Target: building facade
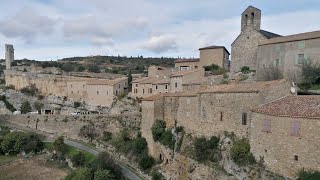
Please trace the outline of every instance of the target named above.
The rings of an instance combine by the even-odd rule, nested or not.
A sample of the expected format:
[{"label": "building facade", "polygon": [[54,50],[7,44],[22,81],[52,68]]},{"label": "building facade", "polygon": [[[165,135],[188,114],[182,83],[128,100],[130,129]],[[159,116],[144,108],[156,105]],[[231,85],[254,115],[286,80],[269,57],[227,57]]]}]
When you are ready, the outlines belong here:
[{"label": "building facade", "polygon": [[240,71],[242,66],[246,66],[251,68],[249,69],[256,69],[257,55],[258,47],[259,43],[264,40],[279,37],[280,35],[270,32],[261,29],[261,10],[251,6],[250,6],[241,14],[241,30],[240,34],[231,45],[231,52],[232,56],[231,67],[230,71],[234,73]]},{"label": "building facade", "polygon": [[200,58],[199,65],[200,67],[209,66],[213,64],[215,64],[223,68],[227,71],[229,71],[229,64],[230,66],[229,59],[230,54],[229,51],[223,46],[207,46],[209,47],[204,47],[199,49],[200,53]]},{"label": "building facade", "polygon": [[311,32],[281,37],[263,41],[259,44],[258,48],[257,63],[257,80],[265,80],[268,78],[268,74],[275,73],[271,71],[279,71],[284,78],[291,81],[296,82],[301,82],[301,68],[305,63],[309,63],[316,64],[320,62],[320,31],[314,31],[316,32]]},{"label": "building facade", "polygon": [[262,159],[268,168],[274,171],[289,177],[295,177],[298,172],[302,169],[320,170],[320,137],[319,133],[320,123],[320,96],[289,96],[260,106],[252,110],[253,111],[250,128],[250,140],[251,150],[256,159]]}]

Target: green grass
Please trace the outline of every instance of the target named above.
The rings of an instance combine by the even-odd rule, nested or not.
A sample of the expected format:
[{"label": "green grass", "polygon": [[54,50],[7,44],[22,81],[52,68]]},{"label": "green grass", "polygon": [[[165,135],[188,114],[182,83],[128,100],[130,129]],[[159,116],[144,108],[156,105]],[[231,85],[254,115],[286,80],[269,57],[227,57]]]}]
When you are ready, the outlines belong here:
[{"label": "green grass", "polygon": [[[85,156],[85,161],[86,163],[90,163],[94,161],[97,158],[94,155],[82,150],[80,150],[71,146],[67,145],[67,150],[66,155],[69,157],[71,157],[75,155],[79,152],[82,152]],[[45,149],[50,150],[48,151],[53,151],[53,143],[51,142],[45,142],[44,145]]]},{"label": "green grass", "polygon": [[3,155],[1,156],[0,157],[0,165],[2,165],[9,162],[19,159],[19,157],[17,156],[9,156]]}]

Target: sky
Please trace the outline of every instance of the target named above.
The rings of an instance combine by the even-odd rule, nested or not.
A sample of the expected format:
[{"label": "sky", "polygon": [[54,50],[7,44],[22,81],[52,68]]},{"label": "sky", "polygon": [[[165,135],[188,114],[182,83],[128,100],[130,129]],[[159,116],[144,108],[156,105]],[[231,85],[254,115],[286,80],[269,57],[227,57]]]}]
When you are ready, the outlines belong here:
[{"label": "sky", "polygon": [[101,55],[141,56],[148,57],[199,57],[199,48],[211,45],[225,46],[231,52],[230,45],[239,34],[241,13],[250,5],[254,6],[262,10],[262,23],[261,28],[278,34],[285,35],[320,30],[320,0],[314,0],[27,0],[2,1],[0,15],[0,54],[4,59],[4,44],[13,44],[15,49],[15,59],[55,60],[67,57]]}]

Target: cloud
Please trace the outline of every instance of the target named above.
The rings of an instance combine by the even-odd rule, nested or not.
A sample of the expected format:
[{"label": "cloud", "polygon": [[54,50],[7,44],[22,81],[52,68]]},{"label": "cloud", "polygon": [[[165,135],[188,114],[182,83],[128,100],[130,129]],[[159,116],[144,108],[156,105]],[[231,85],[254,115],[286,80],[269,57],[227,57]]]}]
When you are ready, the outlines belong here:
[{"label": "cloud", "polygon": [[147,41],[143,47],[144,48],[150,51],[158,54],[164,52],[175,50],[177,49],[177,46],[176,41],[174,37],[170,35],[160,35],[156,36],[153,36]]},{"label": "cloud", "polygon": [[29,43],[33,41],[36,38],[41,35],[47,35],[53,33],[55,25],[58,22],[54,19],[44,15],[40,15],[38,12],[31,8],[23,8],[14,15],[14,16],[4,19],[0,20],[0,33],[6,37],[9,38],[20,38],[25,41]]}]

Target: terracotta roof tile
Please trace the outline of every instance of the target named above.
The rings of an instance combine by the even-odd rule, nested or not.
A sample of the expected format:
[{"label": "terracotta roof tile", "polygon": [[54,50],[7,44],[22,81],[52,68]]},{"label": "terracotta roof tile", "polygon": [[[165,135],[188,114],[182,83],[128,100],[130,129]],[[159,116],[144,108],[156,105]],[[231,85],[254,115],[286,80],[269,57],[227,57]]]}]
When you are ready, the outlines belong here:
[{"label": "terracotta roof tile", "polygon": [[251,110],[254,112],[273,116],[286,117],[307,118],[311,118],[320,119],[320,96],[318,95],[311,95],[309,96],[288,96],[283,98],[260,106]]},{"label": "terracotta roof tile", "polygon": [[312,31],[314,32],[309,32],[297,34],[287,36],[272,38],[261,42],[259,45],[264,45],[280,43],[296,41],[298,41],[310,39],[320,38],[320,31]]},{"label": "terracotta roof tile", "polygon": [[279,84],[283,82],[285,82],[284,78],[283,80],[267,81],[263,82],[259,82],[241,83],[234,83],[221,85],[217,85],[209,86],[204,90],[199,93],[257,93],[264,90],[269,88],[273,86],[274,85]]}]

